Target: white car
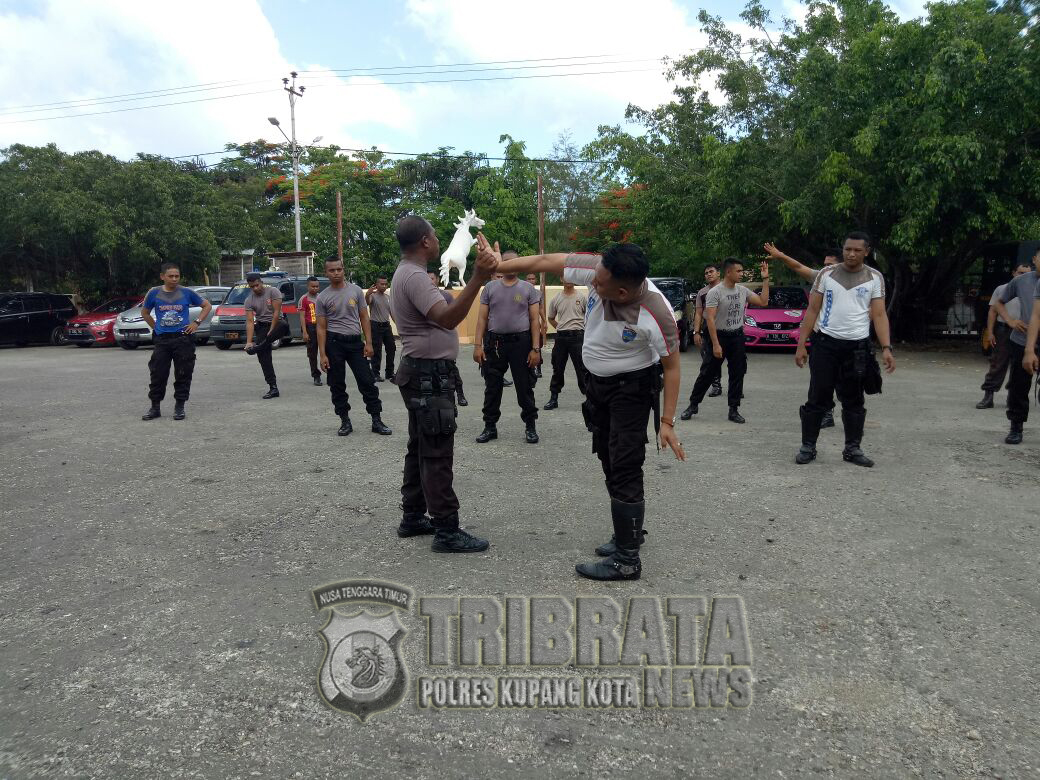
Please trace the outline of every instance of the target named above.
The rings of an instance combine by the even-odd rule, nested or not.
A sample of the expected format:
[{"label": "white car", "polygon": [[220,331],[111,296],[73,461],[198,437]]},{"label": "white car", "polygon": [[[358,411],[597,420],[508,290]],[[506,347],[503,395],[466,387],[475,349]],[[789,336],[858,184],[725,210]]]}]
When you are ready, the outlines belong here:
[{"label": "white car", "polygon": [[[152,344],[152,330],[143,317],[141,306],[137,306],[121,313],[117,316],[114,328],[115,341],[120,347],[130,350],[135,349],[142,344]],[[230,287],[204,286],[194,286],[187,288],[194,291],[202,298],[209,301],[213,307],[208,315],[196,332],[196,344],[205,345],[209,339],[210,320],[217,307],[224,299]],[[201,307],[191,307],[190,318],[195,320],[201,312]]]}]

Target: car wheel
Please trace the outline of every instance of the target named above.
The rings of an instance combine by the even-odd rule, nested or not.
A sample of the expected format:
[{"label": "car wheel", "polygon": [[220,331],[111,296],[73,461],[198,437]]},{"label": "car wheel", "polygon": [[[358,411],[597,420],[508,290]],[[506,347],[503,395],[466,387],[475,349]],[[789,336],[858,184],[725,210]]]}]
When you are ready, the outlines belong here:
[{"label": "car wheel", "polygon": [[128,342],[122,341],[124,342],[117,342],[122,349],[129,350],[133,350],[137,349],[139,345],[138,343]]},{"label": "car wheel", "polygon": [[204,337],[196,338],[195,343],[199,346],[205,346],[209,341],[209,337]]},{"label": "car wheel", "polygon": [[216,339],[213,344],[220,350],[226,350],[230,349],[231,345],[231,341]]},{"label": "car wheel", "polygon": [[688,328],[679,328],[679,348],[680,352],[686,352],[689,348],[691,340],[689,330]]},{"label": "car wheel", "polygon": [[50,343],[53,345],[58,346],[66,344],[67,340],[63,326],[58,326],[53,329],[50,338]]}]

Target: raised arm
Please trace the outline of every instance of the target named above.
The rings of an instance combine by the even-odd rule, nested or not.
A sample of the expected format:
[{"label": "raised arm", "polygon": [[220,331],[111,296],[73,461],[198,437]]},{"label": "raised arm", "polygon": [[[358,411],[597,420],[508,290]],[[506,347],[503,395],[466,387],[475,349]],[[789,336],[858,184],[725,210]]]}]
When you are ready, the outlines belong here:
[{"label": "raised arm", "polygon": [[477,236],[478,260],[481,254],[486,254],[498,260],[497,271],[506,274],[535,272],[533,273],[546,272],[562,275],[569,253],[554,253],[512,258],[508,260],[501,260],[501,254],[498,250],[498,243],[492,246],[481,232]]},{"label": "raised arm", "polygon": [[772,257],[779,260],[784,263],[786,267],[792,271],[801,278],[811,283],[815,279],[816,271],[780,251],[774,244],[768,242],[764,244],[765,251]]},{"label": "raised arm", "polygon": [[762,262],[760,267],[762,280],[762,285],[761,290],[757,294],[749,290],[748,300],[755,305],[765,308],[769,306],[769,271],[767,262]]},{"label": "raised arm", "polygon": [[442,300],[434,305],[426,315],[429,320],[446,329],[454,329],[466,318],[482,286],[489,280],[496,269],[499,262],[492,253],[478,253],[476,264],[470,279],[451,305]]}]

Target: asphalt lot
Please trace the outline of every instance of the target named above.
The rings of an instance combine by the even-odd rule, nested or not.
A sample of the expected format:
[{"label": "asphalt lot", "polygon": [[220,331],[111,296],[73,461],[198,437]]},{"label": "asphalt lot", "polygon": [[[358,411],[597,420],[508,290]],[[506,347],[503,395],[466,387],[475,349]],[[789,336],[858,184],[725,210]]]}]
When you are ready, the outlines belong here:
[{"label": "asphalt lot", "polygon": [[[751,355],[742,427],[726,422],[724,399],[707,399],[698,418],[679,425],[690,462],[647,453],[648,538],[639,582],[602,585],[578,579],[572,568],[610,535],[605,490],[581,420],[572,373],[557,411],[540,413],[541,445],[528,445],[509,389],[498,442],[479,446],[481,381],[465,347],[461,364],[471,403],[460,415],[455,477],[465,526],[492,539],[488,554],[464,556],[431,555],[427,539],[396,538],[405,414],[396,388],[380,384],[392,437],[371,435],[357,392],[352,437],[338,439],[327,388],[311,387],[301,346],[275,351],[282,397],[268,402],[255,358],[201,347],[186,422],[173,422],[170,400],[161,419],[145,424],[148,350],[37,348],[0,350],[0,777],[198,777],[693,776],[1035,777],[1039,775],[1040,519],[1040,415],[1027,423],[1025,445],[1006,447],[1004,409],[974,410],[986,361],[976,354],[898,352],[899,370],[869,402],[864,450],[879,464],[869,471],[840,462],[841,429],[822,432],[819,461],[800,468],[793,463],[808,377],[786,353]],[[310,589],[337,580],[370,577],[402,583],[420,595],[478,595],[743,596],[753,647],[753,703],[745,710],[559,710],[419,711],[413,696],[363,724],[321,703],[314,680],[324,654]],[[404,653],[412,676],[425,674],[423,621],[412,613]],[[683,392],[688,395],[698,363],[692,351],[683,357]],[[536,390],[541,404],[547,397],[548,373]]]}]

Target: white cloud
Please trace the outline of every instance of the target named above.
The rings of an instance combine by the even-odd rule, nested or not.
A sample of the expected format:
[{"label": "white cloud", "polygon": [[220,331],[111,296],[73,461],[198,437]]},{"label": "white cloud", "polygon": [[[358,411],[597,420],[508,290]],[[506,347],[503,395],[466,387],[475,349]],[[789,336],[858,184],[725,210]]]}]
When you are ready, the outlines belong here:
[{"label": "white cloud", "polygon": [[[183,0],[175,4],[117,0],[93,0],[89,3],[49,0],[34,15],[0,14],[0,83],[5,83],[5,107],[125,94],[190,85],[236,82],[218,90],[200,88],[198,92],[154,99],[148,102],[169,103],[258,91],[262,94],[137,111],[14,124],[4,122],[64,114],[91,113],[140,105],[128,102],[39,113],[0,114],[0,147],[16,142],[38,144],[53,141],[67,151],[97,148],[127,159],[138,151],[176,155],[220,150],[227,141],[265,137],[275,142],[283,139],[266,118],[277,115],[289,130],[288,102],[279,80],[293,68],[281,53],[277,36],[255,0]],[[321,67],[303,64],[300,69],[320,71],[302,76],[301,83],[323,83],[302,99],[297,137],[306,142],[316,135],[348,145],[361,143],[351,132],[352,124],[364,122],[397,126],[409,119],[399,92],[386,87],[365,87],[365,100],[346,112],[343,100],[321,98],[332,91],[327,85],[341,80]]]}]

